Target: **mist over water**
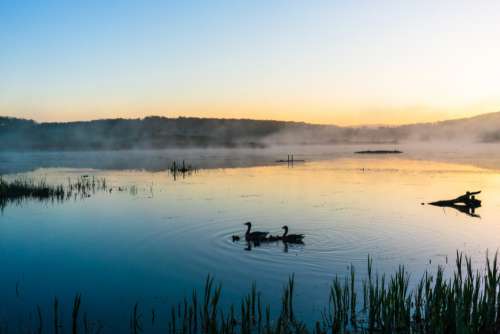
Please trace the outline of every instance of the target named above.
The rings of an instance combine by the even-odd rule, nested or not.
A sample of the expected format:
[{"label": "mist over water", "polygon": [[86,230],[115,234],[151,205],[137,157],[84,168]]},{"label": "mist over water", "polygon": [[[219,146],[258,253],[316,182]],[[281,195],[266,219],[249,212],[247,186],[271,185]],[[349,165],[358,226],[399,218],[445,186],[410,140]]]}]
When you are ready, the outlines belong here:
[{"label": "mist over water", "polygon": [[39,123],[29,120],[5,117],[0,117],[0,152],[61,151],[94,151],[205,148],[252,148],[256,149],[277,146],[303,145],[386,144],[399,144],[420,143],[432,146],[436,143],[452,144],[498,143],[500,136],[500,112],[467,118],[430,123],[423,123],[392,126],[361,126],[349,127],[266,120],[202,118],[186,117],[172,118],[152,116],[141,119],[112,119],[81,122],[53,123]]},{"label": "mist over water", "polygon": [[273,145],[266,148],[202,148],[180,149],[146,150],[77,151],[21,152],[0,152],[0,174],[8,174],[33,171],[40,168],[77,168],[111,170],[131,170],[164,171],[170,168],[173,161],[185,161],[199,169],[230,168],[260,166],[279,165],[278,160],[286,160],[288,155],[294,155],[295,160],[313,161],[355,157],[362,159],[370,157],[355,155],[354,152],[365,150],[402,150],[405,155],[392,157],[396,158],[437,161],[468,164],[480,167],[495,169],[500,168],[500,144],[451,142],[433,142],[428,143],[341,145]]}]

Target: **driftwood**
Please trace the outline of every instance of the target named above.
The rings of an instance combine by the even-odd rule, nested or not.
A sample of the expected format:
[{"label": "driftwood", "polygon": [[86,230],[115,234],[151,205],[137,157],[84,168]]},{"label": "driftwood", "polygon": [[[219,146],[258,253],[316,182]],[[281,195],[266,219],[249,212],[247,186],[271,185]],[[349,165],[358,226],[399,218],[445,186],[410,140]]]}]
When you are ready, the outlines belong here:
[{"label": "driftwood", "polygon": [[430,205],[441,207],[449,207],[473,217],[481,217],[475,213],[475,209],[481,207],[481,201],[475,198],[475,195],[482,193],[479,191],[471,192],[467,191],[466,194],[457,197],[457,198],[449,200],[444,200],[427,203]]},{"label": "driftwood", "polygon": [[429,203],[431,205],[440,206],[459,205],[463,205],[473,207],[480,207],[481,205],[481,201],[475,198],[475,194],[476,195],[481,193],[481,191],[478,191],[474,192],[469,192],[454,199],[437,201]]}]

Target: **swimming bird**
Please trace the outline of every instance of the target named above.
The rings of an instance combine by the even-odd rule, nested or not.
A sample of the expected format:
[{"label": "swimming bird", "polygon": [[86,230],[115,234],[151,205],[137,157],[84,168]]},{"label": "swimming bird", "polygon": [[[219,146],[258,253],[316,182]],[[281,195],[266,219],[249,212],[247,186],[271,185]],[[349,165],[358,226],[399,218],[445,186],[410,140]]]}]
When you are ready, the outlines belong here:
[{"label": "swimming bird", "polygon": [[285,230],[284,231],[283,235],[281,236],[281,240],[286,243],[303,243],[303,238],[306,237],[302,234],[288,234],[288,225],[287,227],[286,225],[281,228]]},{"label": "swimming bird", "polygon": [[278,236],[269,235],[265,240],[269,242],[273,242],[281,240],[281,238],[282,237]]},{"label": "swimming bird", "polygon": [[240,241],[240,237],[238,235],[234,235],[233,234],[232,239],[233,242]]},{"label": "swimming bird", "polygon": [[252,226],[251,222],[245,222],[247,223],[243,224],[247,226],[247,230],[245,234],[245,240],[250,241],[264,241],[268,233],[269,232],[258,232],[260,231],[251,232],[251,226]]}]

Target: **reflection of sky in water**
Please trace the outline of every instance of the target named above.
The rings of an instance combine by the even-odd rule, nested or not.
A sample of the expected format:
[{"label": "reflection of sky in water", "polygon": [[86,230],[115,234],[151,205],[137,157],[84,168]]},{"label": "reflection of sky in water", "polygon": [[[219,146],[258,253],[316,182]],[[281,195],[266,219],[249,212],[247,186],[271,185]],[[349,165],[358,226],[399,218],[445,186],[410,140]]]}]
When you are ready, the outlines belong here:
[{"label": "reflection of sky in water", "polygon": [[[188,178],[175,181],[165,172],[75,170],[71,169],[42,169],[24,175],[46,178],[49,182],[65,182],[84,173],[106,178],[109,184],[117,186],[137,186],[137,196],[127,192],[99,193],[88,199],[57,204],[28,202],[20,206],[8,206],[0,218],[0,260],[2,267],[0,298],[13,307],[0,310],[0,316],[6,316],[20,308],[34,308],[37,303],[47,308],[53,296],[58,295],[67,304],[76,292],[82,292],[90,317],[112,319],[120,317],[125,327],[133,303],[137,300],[146,307],[154,306],[166,313],[168,304],[190,294],[193,287],[201,287],[205,276],[210,273],[223,283],[223,299],[233,301],[247,292],[253,279],[264,293],[265,301],[275,305],[288,276],[296,273],[297,309],[305,317],[317,316],[328,300],[328,287],[334,276],[348,274],[348,264],[354,263],[361,280],[366,270],[366,256],[372,254],[377,270],[391,272],[401,263],[407,264],[415,280],[426,269],[435,269],[437,264],[454,263],[455,249],[464,250],[482,263],[485,250],[495,251],[498,247],[498,217],[500,213],[500,175],[496,172],[467,166],[387,157],[379,159],[370,157],[298,164],[291,168],[284,166],[203,170]],[[245,242],[231,243],[231,235],[244,233],[244,221],[252,221],[256,229],[279,233],[282,225],[287,224],[293,233],[306,233],[305,246],[290,246],[286,254],[282,244],[276,243],[245,251]],[[467,190],[482,190],[483,207],[477,211],[481,219],[469,217],[454,210],[421,205],[420,203],[455,197]],[[20,280],[21,299],[16,297],[15,287]]]}]

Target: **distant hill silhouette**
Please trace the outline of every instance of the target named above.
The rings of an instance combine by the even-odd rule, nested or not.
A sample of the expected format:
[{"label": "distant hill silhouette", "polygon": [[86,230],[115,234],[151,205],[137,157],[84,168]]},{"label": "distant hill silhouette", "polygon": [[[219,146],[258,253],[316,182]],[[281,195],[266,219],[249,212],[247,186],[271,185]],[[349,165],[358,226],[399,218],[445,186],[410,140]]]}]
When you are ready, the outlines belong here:
[{"label": "distant hill silhouette", "polygon": [[197,147],[253,147],[258,148],[270,145],[299,144],[333,144],[388,143],[440,141],[493,142],[500,141],[500,112],[468,118],[431,123],[424,123],[396,126],[375,126],[343,127],[332,125],[317,125],[304,123],[264,120],[199,118],[185,117],[176,118],[156,117],[147,117],[143,119],[108,119],[83,122],[49,123],[39,123],[34,121],[9,117],[0,117],[0,151],[36,150],[104,150],[149,149]]},{"label": "distant hill silhouette", "polygon": [[480,115],[468,118],[464,118],[431,123],[425,123],[401,126],[399,128],[412,134],[411,138],[422,141],[435,140],[463,140],[475,142],[493,142],[500,141],[500,112],[494,112]]}]

